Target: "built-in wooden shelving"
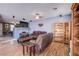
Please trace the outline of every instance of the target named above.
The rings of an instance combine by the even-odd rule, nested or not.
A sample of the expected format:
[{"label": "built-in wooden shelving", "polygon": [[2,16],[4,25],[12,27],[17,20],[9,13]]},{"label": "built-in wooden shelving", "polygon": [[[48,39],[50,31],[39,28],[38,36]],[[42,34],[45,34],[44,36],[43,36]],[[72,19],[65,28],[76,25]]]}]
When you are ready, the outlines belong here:
[{"label": "built-in wooden shelving", "polygon": [[77,56],[79,56],[79,3],[75,3],[73,4],[71,10],[72,8],[72,39],[73,43],[72,41],[73,44],[72,49],[72,53],[73,51],[72,55]]},{"label": "built-in wooden shelving", "polygon": [[79,10],[78,12],[74,12],[74,17],[79,17]]},{"label": "built-in wooden shelving", "polygon": [[69,23],[67,22],[62,22],[60,23],[55,23],[54,26],[55,30],[54,28],[54,39],[57,41],[63,41],[61,42],[65,43],[69,44],[70,40],[69,39]]}]

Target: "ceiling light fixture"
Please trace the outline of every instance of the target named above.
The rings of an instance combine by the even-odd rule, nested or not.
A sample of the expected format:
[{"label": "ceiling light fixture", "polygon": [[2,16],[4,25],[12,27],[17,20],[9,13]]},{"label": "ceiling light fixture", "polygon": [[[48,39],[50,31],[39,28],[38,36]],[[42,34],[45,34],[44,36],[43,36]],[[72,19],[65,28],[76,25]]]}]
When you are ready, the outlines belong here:
[{"label": "ceiling light fixture", "polygon": [[38,13],[35,14],[35,19],[39,19],[40,18],[40,14]]},{"label": "ceiling light fixture", "polygon": [[39,16],[36,16],[35,19],[39,19]]}]

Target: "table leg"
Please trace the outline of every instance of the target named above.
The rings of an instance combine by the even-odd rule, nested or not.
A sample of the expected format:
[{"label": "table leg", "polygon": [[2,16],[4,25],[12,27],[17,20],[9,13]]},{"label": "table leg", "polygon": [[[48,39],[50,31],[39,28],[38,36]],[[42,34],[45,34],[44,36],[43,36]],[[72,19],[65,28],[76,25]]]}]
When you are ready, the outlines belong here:
[{"label": "table leg", "polygon": [[30,49],[30,57],[31,55],[32,50],[31,52],[31,46]]},{"label": "table leg", "polygon": [[23,44],[23,55],[25,55],[25,49]]},{"label": "table leg", "polygon": [[33,54],[35,57],[35,46],[33,46]]},{"label": "table leg", "polygon": [[26,46],[27,50],[27,54],[28,52],[28,46]]}]

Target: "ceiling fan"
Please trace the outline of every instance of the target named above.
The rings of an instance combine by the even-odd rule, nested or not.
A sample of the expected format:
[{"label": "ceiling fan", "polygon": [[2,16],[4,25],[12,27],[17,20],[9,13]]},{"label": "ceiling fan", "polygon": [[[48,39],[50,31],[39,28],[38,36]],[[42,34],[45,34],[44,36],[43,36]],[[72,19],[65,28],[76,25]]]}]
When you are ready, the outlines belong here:
[{"label": "ceiling fan", "polygon": [[39,19],[43,17],[39,15],[41,14],[37,13],[35,15],[35,19]]}]

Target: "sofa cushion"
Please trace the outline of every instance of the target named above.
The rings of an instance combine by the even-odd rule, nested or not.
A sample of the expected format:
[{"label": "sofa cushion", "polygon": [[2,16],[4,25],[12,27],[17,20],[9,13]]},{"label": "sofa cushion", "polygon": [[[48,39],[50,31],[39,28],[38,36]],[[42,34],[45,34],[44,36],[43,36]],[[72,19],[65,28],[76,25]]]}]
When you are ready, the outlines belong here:
[{"label": "sofa cushion", "polygon": [[44,31],[35,31],[32,33],[33,36],[37,36],[41,34],[48,33]]}]

